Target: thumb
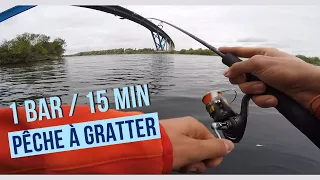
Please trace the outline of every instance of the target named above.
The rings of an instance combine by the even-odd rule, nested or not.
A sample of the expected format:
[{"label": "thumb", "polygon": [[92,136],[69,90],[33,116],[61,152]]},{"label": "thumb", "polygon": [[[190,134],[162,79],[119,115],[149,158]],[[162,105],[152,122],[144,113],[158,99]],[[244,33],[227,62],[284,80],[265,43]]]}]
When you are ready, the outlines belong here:
[{"label": "thumb", "polygon": [[214,159],[222,157],[229,153],[233,150],[234,146],[234,144],[229,140],[224,139],[220,139],[212,138],[213,139],[201,140],[195,140],[193,148],[193,150],[189,151],[193,154],[189,157],[194,157],[193,161],[195,162],[202,161],[208,159]]}]

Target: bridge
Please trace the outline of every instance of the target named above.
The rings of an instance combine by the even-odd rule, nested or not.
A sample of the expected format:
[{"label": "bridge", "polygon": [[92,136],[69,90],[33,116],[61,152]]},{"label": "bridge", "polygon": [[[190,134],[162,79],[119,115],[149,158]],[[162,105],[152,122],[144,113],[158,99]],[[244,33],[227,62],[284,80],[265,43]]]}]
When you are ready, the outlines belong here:
[{"label": "bridge", "polygon": [[[121,18],[119,19],[127,19],[132,21],[150,30],[155,46],[156,50],[161,51],[167,51],[174,50],[175,46],[174,42],[171,38],[166,32],[162,30],[162,25],[157,25],[145,18],[123,7],[119,6],[89,6],[75,5],[73,6],[78,7],[87,8],[100,11],[112,14]],[[37,6],[15,6],[13,7],[0,13],[0,23],[14,16],[33,8]]]}]

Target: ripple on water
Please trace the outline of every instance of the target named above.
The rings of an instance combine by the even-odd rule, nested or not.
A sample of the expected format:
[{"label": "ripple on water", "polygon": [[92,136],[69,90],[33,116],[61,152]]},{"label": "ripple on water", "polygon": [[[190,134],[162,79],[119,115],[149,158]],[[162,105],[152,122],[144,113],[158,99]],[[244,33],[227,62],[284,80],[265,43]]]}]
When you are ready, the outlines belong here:
[{"label": "ripple on water", "polygon": [[[108,90],[107,95],[110,101],[110,106],[114,107],[112,95],[112,88],[148,83],[151,97],[151,106],[132,109],[147,112],[159,112],[160,119],[185,116],[192,116],[198,119],[208,128],[212,122],[200,100],[206,92],[211,90],[235,88],[240,95],[232,105],[238,112],[240,101],[242,96],[238,88],[230,84],[227,78],[223,77],[223,72],[226,68],[218,57],[204,56],[170,55],[120,55],[104,56],[70,57],[60,61],[55,61],[3,66],[0,67],[0,106],[8,106],[15,100],[20,106],[25,99],[37,99],[43,97],[60,96],[64,104],[70,104],[74,93],[79,93],[78,104],[89,104],[86,96],[89,92],[104,89]],[[298,174],[305,173],[320,174],[320,152],[307,139],[273,109],[261,109],[251,103],[247,129],[244,138],[241,143],[236,145],[235,150],[225,158],[222,164],[218,168],[210,169],[205,173],[212,174],[228,173],[233,174],[282,174],[291,173]],[[226,93],[227,98],[232,100],[234,93]],[[258,142],[267,146],[256,148]]]}]

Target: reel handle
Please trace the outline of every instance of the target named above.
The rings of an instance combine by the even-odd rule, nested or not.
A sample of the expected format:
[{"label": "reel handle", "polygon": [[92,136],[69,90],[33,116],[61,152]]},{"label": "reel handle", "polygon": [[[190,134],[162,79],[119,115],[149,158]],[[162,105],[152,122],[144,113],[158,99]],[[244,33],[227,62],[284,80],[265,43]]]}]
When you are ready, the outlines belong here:
[{"label": "reel handle", "polygon": [[[315,118],[309,111],[290,97],[284,93],[266,84],[266,91],[262,94],[267,94],[275,96],[278,100],[277,106],[275,107],[278,111],[281,114],[295,126],[299,130],[306,136],[320,149],[320,121]],[[230,68],[234,63],[243,61],[237,57],[232,54],[228,53],[222,58],[222,62]],[[262,81],[255,76],[251,74],[246,74],[247,81]]]}]

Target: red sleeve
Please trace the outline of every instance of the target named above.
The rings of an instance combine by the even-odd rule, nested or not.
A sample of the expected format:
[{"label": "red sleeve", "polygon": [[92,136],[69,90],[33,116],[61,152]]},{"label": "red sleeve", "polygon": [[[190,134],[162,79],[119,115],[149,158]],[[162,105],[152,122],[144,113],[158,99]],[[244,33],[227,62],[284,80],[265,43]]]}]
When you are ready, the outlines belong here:
[{"label": "red sleeve", "polygon": [[[77,106],[72,117],[66,116],[63,118],[38,121],[27,124],[24,109],[25,108],[18,108],[18,112],[20,123],[14,126],[12,110],[9,108],[0,109],[0,142],[1,146],[0,151],[0,174],[155,174],[170,173],[172,169],[172,149],[170,140],[163,127],[160,124],[161,139],[157,139],[123,144],[106,146],[47,154],[27,157],[17,158],[11,159],[8,140],[8,132],[67,124],[71,124],[89,121],[135,115],[143,113],[137,112],[123,112],[114,110],[110,110],[104,113],[99,113],[91,114],[89,106]],[[62,106],[63,114],[68,114],[71,106]]]},{"label": "red sleeve", "polygon": [[164,166],[162,174],[168,174],[172,172],[173,162],[173,151],[171,142],[168,135],[167,134],[161,124],[160,125],[161,137],[162,141],[163,151],[163,158]]}]

